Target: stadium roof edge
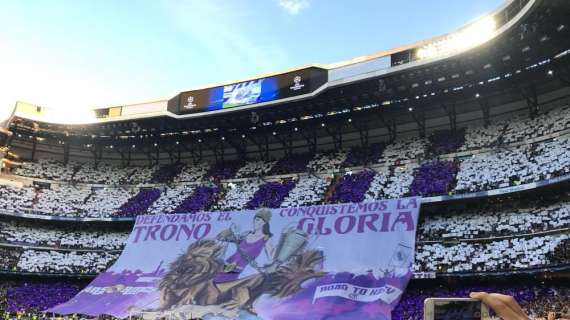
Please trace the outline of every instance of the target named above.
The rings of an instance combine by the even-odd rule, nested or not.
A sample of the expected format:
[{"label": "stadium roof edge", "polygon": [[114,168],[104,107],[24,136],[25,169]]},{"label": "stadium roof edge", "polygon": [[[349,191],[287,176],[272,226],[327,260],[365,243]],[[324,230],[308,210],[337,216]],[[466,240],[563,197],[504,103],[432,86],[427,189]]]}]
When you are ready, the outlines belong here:
[{"label": "stadium roof edge", "polygon": [[[124,114],[116,117],[94,117],[89,121],[70,123],[70,125],[77,124],[102,123],[165,116],[181,119],[188,118],[192,116],[203,116],[203,114],[185,115],[176,115],[168,111],[166,106],[169,98],[183,92],[204,89],[243,82],[300,70],[308,68],[321,68],[329,72],[343,68],[371,62],[383,58],[390,57],[390,55],[421,47],[436,42],[467,28],[486,17],[493,16],[499,13],[517,0],[506,0],[499,7],[488,13],[478,17],[450,32],[402,46],[330,64],[309,64],[290,68],[276,72],[268,73],[233,81],[225,81],[178,92],[168,97],[133,103],[119,104],[103,107],[96,107],[90,110],[95,113],[99,111],[110,110],[114,108],[133,109],[144,109],[140,106],[151,105],[161,105],[161,110],[153,109],[149,111]],[[221,112],[228,111],[241,111],[266,105],[283,103],[311,98],[324,90],[342,85],[388,74],[434,62],[438,62],[476,48],[500,35],[508,29],[534,6],[543,0],[529,0],[524,7],[517,13],[516,17],[496,29],[492,37],[484,42],[472,47],[432,58],[418,60],[382,69],[373,70],[341,78],[332,78],[314,92],[291,98],[244,106],[231,110],[216,110]],[[39,115],[25,114],[17,110],[16,115],[21,118],[48,123],[65,124],[60,122],[50,121]],[[213,115],[218,113],[210,113]]]}]

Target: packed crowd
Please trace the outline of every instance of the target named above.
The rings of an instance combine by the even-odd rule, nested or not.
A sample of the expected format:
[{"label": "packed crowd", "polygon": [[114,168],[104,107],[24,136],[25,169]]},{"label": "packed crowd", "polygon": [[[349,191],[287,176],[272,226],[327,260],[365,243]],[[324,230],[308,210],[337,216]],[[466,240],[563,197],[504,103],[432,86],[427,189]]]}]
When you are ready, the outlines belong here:
[{"label": "packed crowd", "polygon": [[281,204],[282,208],[314,205],[320,203],[324,197],[325,194],[330,183],[330,178],[324,177],[312,176],[301,176],[293,188],[285,198]]},{"label": "packed crowd", "polygon": [[52,186],[53,189],[37,188],[29,186],[19,187],[0,185],[0,211],[11,213],[30,213],[57,216],[78,217],[104,217],[117,215],[120,209],[128,200],[136,195],[135,190],[122,187],[90,187],[90,188],[67,185]]},{"label": "packed crowd", "polygon": [[321,173],[329,172],[333,172],[338,171],[343,164],[344,164],[347,157],[347,153],[342,151],[339,152],[321,153],[316,154],[311,161],[307,164],[307,171],[312,172],[323,172]]},{"label": "packed crowd", "polygon": [[194,189],[193,192],[189,195],[182,201],[176,207],[171,213],[193,213],[201,211],[205,211],[206,209],[211,207],[217,200],[217,196],[220,192],[220,188],[216,186],[199,186]]},{"label": "packed crowd", "polygon": [[570,173],[570,138],[562,138],[531,145],[524,145],[496,151],[490,154],[477,154],[462,160],[456,177],[457,181],[456,192],[470,192],[493,189],[534,182]]},{"label": "packed crowd", "polygon": [[255,209],[263,207],[271,208],[275,208],[279,207],[284,200],[288,195],[291,190],[295,187],[295,182],[289,179],[282,182],[268,182],[261,185],[253,195],[246,205],[246,209]]},{"label": "packed crowd", "polygon": [[[486,241],[471,241],[418,243],[416,248],[415,265],[415,271],[422,272],[467,273],[511,271],[553,267],[570,264],[570,237],[567,229],[566,232],[549,235],[537,236],[515,237],[504,239],[490,239]],[[13,248],[1,248],[0,255],[2,257],[0,269],[9,271],[22,272],[61,273],[97,273],[106,269],[117,257],[119,253],[109,252],[86,252],[45,250]]]},{"label": "packed crowd", "polygon": [[[219,183],[220,176],[226,178],[239,172],[237,161],[229,167],[213,166],[207,174],[216,178],[211,182],[201,182],[200,187],[194,185],[173,184],[140,188],[82,186],[65,184],[53,185],[49,188],[0,186],[0,210],[11,212],[30,212],[51,215],[83,217],[119,216],[127,217],[149,213],[160,213],[181,212],[191,203],[199,201],[189,206],[193,211],[208,210],[234,210],[247,207],[247,203],[262,195],[269,197],[272,192],[267,189],[286,185],[290,187],[282,190],[282,195],[271,201],[270,207],[279,207],[285,201],[299,205],[333,202],[359,202],[365,200],[411,196],[429,196],[481,191],[535,182],[570,173],[570,138],[559,138],[532,145],[524,145],[488,153],[477,154],[456,161],[440,160],[427,161],[419,165],[412,163],[395,165],[353,172],[337,173],[337,177],[328,188],[334,190],[331,197],[326,197],[320,188],[306,189],[301,193],[294,192],[289,196],[297,180],[303,180],[302,175],[284,178],[279,182],[268,184],[259,183],[259,178],[244,178],[231,182]],[[338,158],[341,153],[321,154],[311,166],[331,171],[338,170],[343,157]],[[306,158],[298,156],[282,159],[275,164],[274,168],[279,167],[278,173],[284,173],[285,168],[294,168],[301,158],[309,163]],[[199,193],[212,187],[216,191],[201,201]],[[323,158],[330,162],[332,166],[325,166]],[[249,175],[249,170],[242,171],[242,175]],[[298,195],[298,200],[292,197]]]},{"label": "packed crowd", "polygon": [[13,247],[0,247],[0,271],[6,272],[21,273],[74,274],[72,275],[87,274],[91,275],[99,273],[107,269],[118,257],[119,253],[105,252],[88,252],[70,251],[42,250]]},{"label": "packed crowd", "polygon": [[43,282],[31,281],[27,282],[15,281],[3,281],[0,285],[0,312],[0,319],[13,319],[12,317],[20,319],[32,319],[33,316],[40,317],[40,312],[46,309],[67,301],[77,294],[83,288],[84,284],[72,282]]},{"label": "packed crowd", "polygon": [[268,175],[268,174],[275,163],[275,161],[265,161],[256,160],[252,161],[247,161],[236,173],[235,177],[239,179],[240,178],[246,178],[259,177]]},{"label": "packed crowd", "polygon": [[432,162],[424,163],[414,172],[414,178],[410,187],[410,195],[415,196],[427,196],[445,194],[452,190],[456,169],[454,162],[444,161],[434,161]]},{"label": "packed crowd", "polygon": [[334,187],[333,193],[330,199],[330,202],[335,203],[347,203],[351,202],[353,203],[362,202],[364,199],[366,191],[370,188],[370,184],[374,178],[375,173],[369,170],[365,170],[357,173],[352,173],[350,172],[341,177]]},{"label": "packed crowd", "polygon": [[114,185],[135,184],[139,184],[151,181],[156,169],[151,167],[135,166],[124,167],[117,165],[106,163],[100,163],[96,165],[86,163],[70,162],[66,164],[59,161],[47,159],[40,159],[36,162],[31,162],[25,163],[20,167],[15,169],[14,174],[29,177],[49,180],[54,181],[70,181],[84,183]]},{"label": "packed crowd", "polygon": [[[192,193],[203,191],[196,186],[215,182],[216,196],[191,205],[192,210],[233,210],[246,207],[260,189],[269,187],[257,181],[260,177],[280,175],[294,175],[284,178],[297,183],[303,182],[298,173],[327,174],[335,173],[337,177],[325,189],[334,191],[330,195],[323,193],[321,188],[307,189],[299,193],[294,188],[272,202],[272,206],[281,206],[283,202],[298,205],[319,203],[357,201],[363,199],[395,198],[414,195],[430,196],[482,191],[534,182],[570,174],[570,137],[552,137],[548,135],[570,129],[570,107],[564,107],[549,111],[533,119],[517,118],[511,121],[497,121],[485,127],[479,126],[454,131],[444,130],[432,132],[426,139],[414,138],[399,139],[389,144],[373,144],[366,148],[352,148],[347,151],[338,150],[331,152],[291,154],[277,161],[250,161],[232,160],[210,164],[204,163],[162,165],[154,168],[137,166],[129,167],[100,163],[96,166],[90,164],[71,162],[65,165],[58,161],[41,159],[37,162],[26,163],[13,174],[57,181],[104,183],[106,188],[72,184],[54,184],[49,188],[18,187],[0,186],[0,210],[12,212],[34,212],[43,214],[80,217],[129,216],[146,213],[181,212],[186,206]],[[475,149],[488,149],[481,153],[463,154],[459,157],[433,158],[442,155]],[[354,173],[346,168],[379,164],[360,173],[358,167]],[[141,187],[143,183],[158,183],[159,185]],[[279,185],[285,185],[288,180],[280,180]],[[181,184],[192,184],[188,188]]]},{"label": "packed crowd", "polygon": [[[430,297],[468,297],[470,292],[495,292],[513,296],[525,312],[533,319],[547,319],[549,313],[555,313],[570,314],[570,307],[568,301],[570,294],[570,289],[560,284],[540,284],[533,282],[527,285],[521,285],[514,282],[501,282],[494,284],[485,283],[472,285],[468,284],[459,285],[445,284],[426,286],[417,286],[412,282],[403,295],[399,303],[392,313],[392,320],[423,320],[424,300]],[[52,314],[41,314],[42,311],[69,300],[83,288],[85,284],[69,281],[47,282],[30,281],[26,282],[18,281],[7,281],[0,284],[0,319],[46,319],[51,318]],[[79,319],[80,316],[75,316],[74,319]]]},{"label": "packed crowd", "polygon": [[122,250],[128,236],[128,232],[122,231],[116,231],[98,226],[92,232],[87,225],[84,230],[78,230],[78,226],[44,226],[40,223],[12,221],[4,221],[0,223],[0,243],[31,246],[36,246],[71,249],[90,249],[113,250]]},{"label": "packed crowd", "polygon": [[19,257],[15,266],[13,265],[4,265],[0,267],[5,270],[20,272],[39,273],[74,274],[97,274],[106,270],[118,257],[120,253],[104,252],[89,252],[44,250],[26,249],[22,249],[19,253]]},{"label": "packed crowd", "polygon": [[147,213],[154,214],[159,214],[170,213],[174,211],[186,198],[194,192],[195,186],[193,185],[177,184],[179,185],[167,186],[163,187],[161,191],[161,196],[148,207]]},{"label": "packed crowd", "polygon": [[262,182],[261,180],[255,179],[250,179],[250,180],[228,184],[225,189],[225,193],[217,203],[215,204],[213,209],[216,211],[226,211],[239,210],[244,209],[246,205],[250,200],[258,189]]},{"label": "packed crowd", "polygon": [[537,233],[553,230],[570,229],[570,204],[567,200],[554,203],[538,203],[534,205],[521,206],[518,202],[476,208],[446,211],[445,214],[431,214],[423,216],[423,221],[419,224],[418,235],[418,241],[445,241],[475,239]]},{"label": "packed crowd", "polygon": [[463,241],[451,243],[424,243],[416,245],[415,270],[430,272],[490,272],[537,268],[561,265],[570,263],[570,235],[566,232],[561,234],[540,236],[534,236],[496,240],[491,240],[487,242],[469,242]]}]

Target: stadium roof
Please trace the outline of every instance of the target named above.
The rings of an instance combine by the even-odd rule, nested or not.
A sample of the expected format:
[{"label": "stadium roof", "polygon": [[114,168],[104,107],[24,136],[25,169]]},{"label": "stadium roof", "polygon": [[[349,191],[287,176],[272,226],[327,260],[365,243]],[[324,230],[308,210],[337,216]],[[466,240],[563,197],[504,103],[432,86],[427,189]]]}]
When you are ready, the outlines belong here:
[{"label": "stadium roof", "polygon": [[[183,108],[195,91],[184,92],[170,100],[106,108],[97,110],[98,118],[88,125],[68,125],[43,122],[49,111],[29,104],[19,104],[13,129],[24,137],[28,135],[62,141],[74,140],[78,145],[123,145],[185,144],[202,143],[214,153],[229,146],[239,153],[244,153],[248,143],[268,151],[270,143],[292,149],[293,139],[315,148],[319,137],[324,137],[336,148],[345,138],[365,140],[372,136],[392,140],[398,134],[418,130],[420,135],[438,128],[456,128],[469,121],[488,121],[490,116],[512,111],[528,110],[531,115],[536,114],[541,106],[568,97],[569,78],[570,26],[565,25],[570,14],[570,6],[566,0],[510,0],[492,13],[452,33],[378,54],[328,66],[315,66],[319,77],[325,72],[328,79],[308,84],[311,88],[298,95],[289,93],[289,97],[236,107],[186,112]],[[232,86],[227,83],[211,86],[220,92],[255,82],[245,79]],[[301,68],[264,76],[260,78],[284,77],[290,81]],[[475,35],[475,42],[466,42]],[[205,90],[210,94],[210,86]]]}]

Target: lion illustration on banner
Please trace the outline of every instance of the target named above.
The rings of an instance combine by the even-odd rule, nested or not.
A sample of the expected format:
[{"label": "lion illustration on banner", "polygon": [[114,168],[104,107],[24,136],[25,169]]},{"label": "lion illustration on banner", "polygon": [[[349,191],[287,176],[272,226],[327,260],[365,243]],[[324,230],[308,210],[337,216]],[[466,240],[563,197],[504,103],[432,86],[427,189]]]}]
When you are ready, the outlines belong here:
[{"label": "lion illustration on banner", "polygon": [[[186,251],[170,264],[169,270],[158,283],[160,294],[160,310],[164,311],[186,306],[213,306],[225,310],[243,310],[256,315],[252,305],[261,295],[266,294],[280,298],[291,296],[299,291],[303,282],[326,275],[320,269],[324,258],[321,251],[306,249],[308,242],[308,235],[300,230],[286,229],[281,234],[277,248],[274,251],[269,242],[271,235],[269,228],[271,212],[263,208],[255,215],[253,230],[239,235],[233,227],[226,229],[216,236],[216,240],[208,239],[200,240],[191,244]],[[259,266],[255,259],[264,248],[271,262],[263,266]],[[236,253],[224,260],[225,251],[229,243],[236,245]],[[246,266],[250,266],[259,272],[240,278],[239,276]]]}]

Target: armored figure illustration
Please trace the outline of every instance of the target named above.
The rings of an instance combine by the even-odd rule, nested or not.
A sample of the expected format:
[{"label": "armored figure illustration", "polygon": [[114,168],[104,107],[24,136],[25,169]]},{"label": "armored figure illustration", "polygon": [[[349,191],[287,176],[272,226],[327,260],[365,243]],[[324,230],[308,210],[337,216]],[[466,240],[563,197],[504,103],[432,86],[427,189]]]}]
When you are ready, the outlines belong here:
[{"label": "armored figure illustration", "polygon": [[236,252],[225,261],[224,271],[216,276],[213,282],[220,283],[232,281],[238,279],[240,275],[247,265],[251,265],[255,269],[260,270],[256,260],[263,250],[270,260],[273,258],[274,248],[271,242],[272,235],[270,229],[271,212],[268,210],[261,210],[255,214],[253,221],[253,230],[241,235],[237,234],[237,227],[233,224],[230,228],[223,231],[217,236],[217,240],[223,242],[234,243],[236,246]]},{"label": "armored figure illustration", "polygon": [[[276,297],[286,297],[294,294],[300,290],[302,283],[310,279],[321,277],[325,274],[319,270],[323,260],[322,251],[306,249],[308,242],[307,233],[294,229],[283,229],[278,244],[275,250],[271,242],[272,235],[270,231],[271,211],[263,209],[254,214],[252,230],[240,234],[234,225],[216,235],[216,240],[200,240],[191,244],[185,253],[178,257],[170,266],[169,270],[157,285],[160,291],[160,310],[169,310],[185,305],[208,306],[216,306],[228,310],[245,310],[254,314],[253,304],[261,295],[266,294]],[[261,255],[263,250],[267,256],[270,263],[261,265],[255,260]],[[258,273],[239,277],[249,264]],[[225,252],[231,245],[236,251],[224,260]]]}]

